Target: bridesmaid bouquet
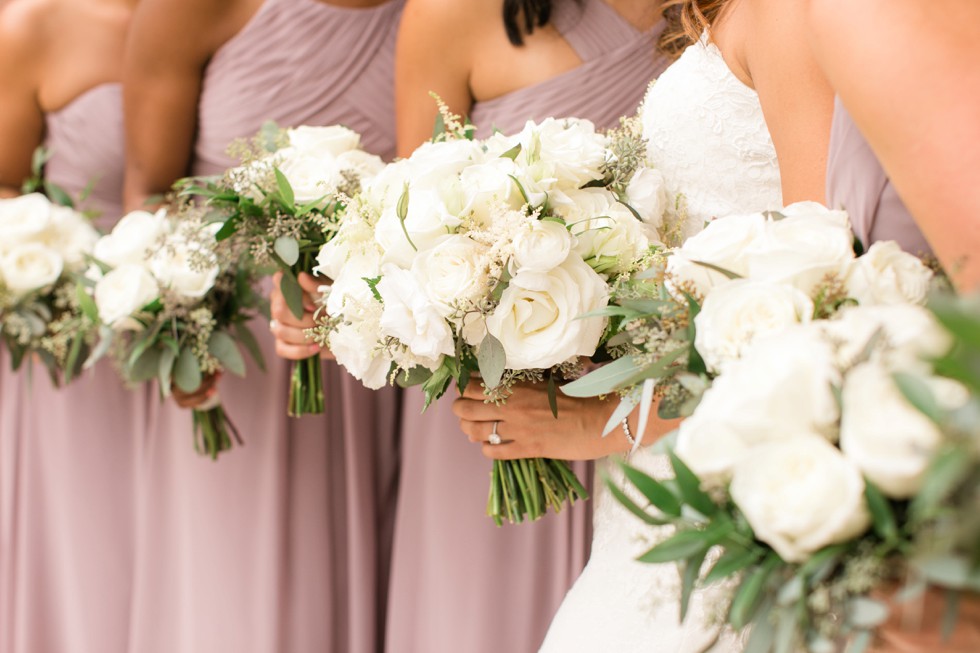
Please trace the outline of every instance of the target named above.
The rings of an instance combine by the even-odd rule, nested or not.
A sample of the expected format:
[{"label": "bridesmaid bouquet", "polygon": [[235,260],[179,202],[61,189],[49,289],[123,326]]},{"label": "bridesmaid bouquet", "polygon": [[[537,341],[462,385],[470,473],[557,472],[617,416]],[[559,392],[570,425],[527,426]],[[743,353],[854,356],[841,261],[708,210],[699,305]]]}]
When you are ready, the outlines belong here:
[{"label": "bridesmaid bouquet", "polygon": [[[887,617],[887,609],[868,595],[887,577],[895,561],[908,557],[914,533],[943,513],[943,500],[971,478],[976,492],[977,455],[974,426],[971,455],[956,455],[959,474],[929,473],[932,460],[961,440],[942,427],[973,408],[964,385],[947,377],[951,362],[928,363],[950,350],[950,336],[922,304],[933,274],[920,262],[891,243],[876,243],[864,256],[855,256],[845,214],[807,203],[789,206],[780,214],[737,216],[718,220],[661,261],[659,267],[622,285],[611,310],[619,320],[621,359],[565,388],[574,395],[620,390],[628,407],[655,393],[661,397],[661,414],[688,416],[677,432],[676,450],[669,453],[675,478],[664,482],[625,466],[626,477],[651,504],[642,508],[614,485],[610,490],[627,508],[651,525],[672,525],[677,531],[639,559],[651,563],[677,562],[682,572],[682,618],[694,587],[732,579],[728,622],[738,630],[752,624],[748,651],[834,650],[835,639],[853,634],[858,651],[870,642],[872,629]],[[958,579],[962,588],[978,580],[961,564]],[[954,565],[947,560],[939,565],[947,574]]]},{"label": "bridesmaid bouquet", "polygon": [[[313,270],[316,253],[336,232],[339,217],[348,198],[358,192],[362,181],[376,174],[383,166],[381,159],[362,150],[358,134],[342,126],[320,127],[303,126],[284,130],[269,122],[255,139],[234,144],[232,150],[243,162],[218,179],[191,179],[181,183],[183,195],[202,197],[221,217],[222,224],[216,235],[219,242],[230,238],[242,242],[257,266],[273,266],[282,272],[281,290],[290,310],[298,319],[303,316],[302,290],[297,280],[297,274]],[[290,387],[289,415],[294,417],[324,412],[324,397],[320,357],[314,356],[294,364]]]},{"label": "bridesmaid bouquet", "polygon": [[82,320],[75,309],[78,303],[73,276],[84,270],[99,234],[84,215],[67,206],[56,205],[40,193],[30,193],[16,198],[0,200],[0,335],[11,354],[13,368],[17,369],[33,354],[46,365],[56,385],[62,378],[67,382],[78,374],[91,342],[75,335]]},{"label": "bridesmaid bouquet", "polygon": [[[470,128],[445,111],[446,134],[418,148],[409,158],[386,166],[348,206],[336,237],[320,249],[317,271],[332,280],[315,338],[330,349],[339,363],[368,387],[378,388],[389,382],[421,386],[428,406],[454,383],[463,390],[477,372],[488,401],[504,402],[514,384],[523,381],[548,383],[553,393],[557,382],[583,373],[585,359],[596,354],[605,341],[606,319],[594,313],[607,307],[610,280],[644,267],[657,240],[665,200],[657,190],[657,173],[642,166],[643,141],[625,131],[613,136],[600,135],[588,121],[547,119],[540,124],[529,122],[519,134],[472,141]],[[494,462],[487,512],[498,524],[541,518],[549,505],[555,510],[587,494],[564,461],[537,459]]]},{"label": "bridesmaid bouquet", "polygon": [[[253,290],[254,270],[237,264],[242,257],[231,241],[216,242],[213,235],[222,225],[207,222],[199,209],[185,205],[174,215],[136,211],[124,216],[109,234],[95,242],[92,267],[79,283],[79,310],[89,324],[97,327],[102,338],[85,365],[90,365],[111,350],[119,362],[123,376],[133,384],[157,379],[162,395],[169,395],[172,384],[188,394],[199,389],[205,376],[227,371],[244,377],[246,364],[237,343],[241,343],[261,365],[260,349],[246,326],[261,302]],[[240,442],[236,429],[218,402],[193,410],[195,449],[213,458],[232,447],[232,436]]]}]

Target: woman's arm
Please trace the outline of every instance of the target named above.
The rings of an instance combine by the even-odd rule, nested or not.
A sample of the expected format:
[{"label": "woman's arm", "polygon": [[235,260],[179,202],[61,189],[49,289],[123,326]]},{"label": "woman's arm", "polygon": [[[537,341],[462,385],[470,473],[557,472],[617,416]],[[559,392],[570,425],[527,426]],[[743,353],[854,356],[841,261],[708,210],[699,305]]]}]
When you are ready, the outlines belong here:
[{"label": "woman's arm", "polygon": [[0,197],[17,195],[22,182],[31,175],[32,152],[43,142],[44,116],[38,100],[38,89],[43,61],[43,31],[37,3],[15,3],[0,8],[0,145]]},{"label": "woman's arm", "polygon": [[980,1],[965,0],[808,0],[810,37],[818,59],[831,83],[881,162],[890,179],[954,282],[963,290],[976,290],[980,285],[980,97]]},{"label": "woman's arm", "polygon": [[134,14],[128,36],[123,78],[127,144],[127,164],[125,188],[126,205],[130,209],[139,208],[150,196],[168,191],[175,180],[188,174],[191,162],[196,129],[197,109],[204,69],[214,52],[240,29],[260,4],[254,0],[231,2],[216,0],[141,0]]}]

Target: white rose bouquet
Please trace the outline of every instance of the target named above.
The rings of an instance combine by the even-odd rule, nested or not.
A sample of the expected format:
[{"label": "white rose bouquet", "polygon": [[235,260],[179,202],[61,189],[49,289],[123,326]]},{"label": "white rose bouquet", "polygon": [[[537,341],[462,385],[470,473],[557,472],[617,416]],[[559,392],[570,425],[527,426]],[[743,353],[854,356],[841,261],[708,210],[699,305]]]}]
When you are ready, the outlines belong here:
[{"label": "white rose bouquet", "polygon": [[[244,244],[256,266],[274,266],[282,272],[281,290],[290,309],[298,318],[303,316],[302,290],[297,281],[298,273],[312,271],[317,253],[335,234],[340,214],[348,198],[359,191],[362,182],[376,175],[384,165],[381,159],[362,150],[358,133],[341,126],[318,127],[304,126],[284,130],[269,122],[256,138],[233,144],[231,152],[242,160],[242,165],[228,170],[221,178],[189,179],[179,184],[183,195],[203,198],[221,217],[223,223],[216,236],[219,241],[231,238]],[[290,386],[289,415],[320,414],[324,409],[324,396],[319,355],[294,364]]]},{"label": "white rose bouquet", "polygon": [[[261,300],[254,290],[256,271],[239,263],[244,258],[233,240],[215,241],[214,234],[222,225],[206,221],[202,209],[183,204],[174,213],[136,211],[124,216],[110,233],[95,242],[91,267],[79,283],[78,308],[92,332],[98,330],[99,341],[85,365],[90,365],[110,351],[117,358],[124,378],[133,384],[156,380],[164,397],[170,394],[172,384],[188,394],[199,389],[205,376],[225,371],[244,376],[245,362],[239,347],[240,342],[262,366],[260,350],[246,323],[260,307]],[[239,439],[234,426],[217,400],[192,412],[196,450],[213,458],[233,445],[232,438]]]},{"label": "white rose bouquet", "polygon": [[[58,205],[37,192],[10,199],[0,199],[0,335],[10,352],[14,370],[34,355],[46,365],[55,383],[68,382],[79,372],[91,342],[74,334],[80,324],[73,276],[85,270],[98,234],[87,217],[68,206]],[[62,190],[59,197],[67,197]]]},{"label": "white rose bouquet", "polygon": [[[374,389],[390,382],[422,386],[427,404],[443,394],[453,381],[463,389],[478,372],[488,401],[503,402],[517,381],[548,383],[553,392],[557,382],[581,374],[584,361],[604,345],[607,320],[594,314],[607,306],[610,280],[645,266],[658,239],[662,206],[646,195],[640,208],[628,205],[630,183],[637,175],[656,176],[641,164],[645,145],[627,126],[609,135],[597,133],[590,122],[574,119],[531,122],[516,136],[498,134],[481,141],[470,139],[470,129],[444,110],[445,134],[382,170],[348,206],[337,236],[320,250],[317,272],[331,279],[316,336],[355,377]],[[556,510],[586,493],[564,461],[537,459],[494,463],[487,513],[499,524],[541,517],[549,504]]]}]

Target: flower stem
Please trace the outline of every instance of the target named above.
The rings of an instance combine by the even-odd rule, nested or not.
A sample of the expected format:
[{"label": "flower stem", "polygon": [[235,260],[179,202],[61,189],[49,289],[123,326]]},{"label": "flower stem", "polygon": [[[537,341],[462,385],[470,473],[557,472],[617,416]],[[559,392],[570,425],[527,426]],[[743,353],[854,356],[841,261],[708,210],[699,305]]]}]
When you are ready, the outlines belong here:
[{"label": "flower stem", "polygon": [[322,414],[324,410],[324,394],[321,362],[318,354],[306,359],[294,362],[291,375],[288,413],[290,417],[300,417],[307,414]]},{"label": "flower stem", "polygon": [[234,446],[234,442],[242,446],[243,442],[237,429],[219,404],[213,408],[206,410],[192,410],[193,433],[195,450],[200,454],[215,459],[221,452],[230,450]]}]

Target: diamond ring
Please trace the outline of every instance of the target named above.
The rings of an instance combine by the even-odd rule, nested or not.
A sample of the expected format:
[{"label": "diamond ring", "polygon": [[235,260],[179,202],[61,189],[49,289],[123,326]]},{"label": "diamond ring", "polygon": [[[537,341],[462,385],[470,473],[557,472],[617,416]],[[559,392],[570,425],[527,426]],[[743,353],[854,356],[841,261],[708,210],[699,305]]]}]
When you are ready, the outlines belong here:
[{"label": "diamond ring", "polygon": [[270,331],[274,331],[279,325],[278,321],[274,319],[271,319],[269,323],[269,327]]},{"label": "diamond ring", "polygon": [[488,443],[491,445],[500,445],[502,441],[501,436],[498,434],[497,429],[500,421],[494,421],[491,432],[488,438]]}]

